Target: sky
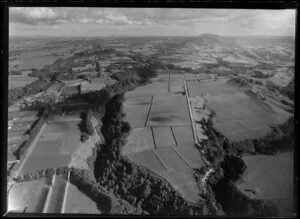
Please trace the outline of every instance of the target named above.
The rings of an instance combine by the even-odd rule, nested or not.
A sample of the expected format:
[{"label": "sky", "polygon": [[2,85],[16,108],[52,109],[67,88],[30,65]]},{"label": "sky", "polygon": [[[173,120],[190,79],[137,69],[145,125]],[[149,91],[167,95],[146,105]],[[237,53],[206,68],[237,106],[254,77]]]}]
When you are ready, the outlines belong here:
[{"label": "sky", "polygon": [[68,37],[123,36],[189,36],[200,35],[204,33],[217,34],[227,36],[235,36],[254,35],[295,36],[295,22],[296,10],[264,10],[242,9],[184,9],[162,8],[84,8],[75,7],[71,8],[61,7],[9,7],[9,36],[54,36]]}]

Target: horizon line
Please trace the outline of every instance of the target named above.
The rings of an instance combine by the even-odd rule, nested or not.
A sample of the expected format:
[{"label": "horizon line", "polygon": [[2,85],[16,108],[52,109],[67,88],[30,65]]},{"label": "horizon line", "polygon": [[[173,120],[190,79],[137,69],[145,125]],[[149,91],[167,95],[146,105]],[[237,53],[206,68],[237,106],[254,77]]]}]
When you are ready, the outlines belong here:
[{"label": "horizon line", "polygon": [[223,35],[211,33],[202,33],[204,34],[190,35],[117,35],[97,36],[71,36],[73,35],[67,36],[60,36],[38,35],[30,35],[32,36],[26,35],[13,35],[7,37],[9,38],[103,38],[112,37],[116,38],[135,37],[141,37],[139,38],[146,37],[200,37],[204,35],[212,35],[222,37],[295,37],[295,35]]}]

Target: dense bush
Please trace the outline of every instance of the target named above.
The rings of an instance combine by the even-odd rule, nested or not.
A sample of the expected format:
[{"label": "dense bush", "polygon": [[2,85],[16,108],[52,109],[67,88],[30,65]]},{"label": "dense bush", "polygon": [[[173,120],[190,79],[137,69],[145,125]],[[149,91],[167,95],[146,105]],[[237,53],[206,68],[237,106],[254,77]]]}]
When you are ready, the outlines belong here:
[{"label": "dense bush", "polygon": [[271,202],[267,200],[263,200],[253,199],[250,198],[246,195],[231,181],[225,178],[219,181],[216,186],[213,186],[218,202],[221,203],[223,209],[227,215],[234,217],[240,216],[245,217],[274,217],[278,216],[278,210],[276,206]]},{"label": "dense bush", "polygon": [[33,82],[24,86],[23,88],[19,88],[11,89],[8,91],[8,104],[9,106],[19,99],[25,96],[33,95],[46,90],[51,86],[51,82],[46,80],[37,80]]},{"label": "dense bush", "polygon": [[89,170],[72,168],[70,174],[70,182],[78,187],[79,190],[81,191],[97,203],[98,208],[104,213],[117,214],[141,214],[141,210],[135,208],[129,204],[116,198],[114,195],[106,190],[97,183],[93,175]]},{"label": "dense bush", "polygon": [[157,176],[148,170],[137,165],[124,157],[117,160],[111,157],[108,157],[104,150],[105,150],[106,146],[102,145],[102,149],[98,151],[98,155],[95,164],[95,176],[100,184],[109,190],[113,191],[122,198],[126,200],[133,205],[147,210],[150,214],[169,215],[206,215],[209,213],[205,202],[198,203],[201,206],[194,206],[190,204],[176,191],[172,187],[167,181]]},{"label": "dense bush", "polygon": [[94,128],[91,120],[92,118],[92,113],[91,109],[86,110],[88,111],[83,111],[81,114],[81,120],[78,126],[81,132],[81,141],[84,142],[87,140],[88,140],[89,136],[92,136],[94,133]]},{"label": "dense bush", "polygon": [[243,160],[239,157],[231,155],[227,156],[226,156],[224,160],[221,164],[221,166],[224,172],[224,177],[234,182],[241,180],[247,168],[247,166]]},{"label": "dense bush", "polygon": [[191,205],[177,192],[173,189],[169,183],[148,170],[133,163],[120,155],[121,148],[125,143],[130,130],[130,124],[124,121],[125,113],[124,115],[123,107],[124,95],[115,95],[112,99],[107,102],[106,107],[105,114],[102,120],[102,128],[101,130],[105,140],[105,144],[97,145],[98,149],[97,158],[95,162],[94,174],[98,182],[107,189],[112,191],[133,205],[139,208],[146,209],[152,214],[176,215],[199,214],[204,215],[209,213],[205,203],[201,203],[201,207],[196,207]]},{"label": "dense bush", "polygon": [[130,124],[126,121],[124,121],[126,115],[124,112],[123,106],[124,96],[123,94],[116,94],[112,99],[107,102],[106,107],[105,114],[102,120],[103,125],[101,131],[105,140],[107,147],[108,145],[108,149],[107,151],[117,158],[119,157],[121,151],[121,147],[125,142],[128,135],[131,130]]}]

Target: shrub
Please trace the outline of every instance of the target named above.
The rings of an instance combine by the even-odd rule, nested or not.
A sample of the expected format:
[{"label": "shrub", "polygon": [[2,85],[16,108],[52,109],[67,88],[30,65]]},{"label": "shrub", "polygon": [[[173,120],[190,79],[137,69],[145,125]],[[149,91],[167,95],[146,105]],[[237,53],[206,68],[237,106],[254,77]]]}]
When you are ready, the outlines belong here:
[{"label": "shrub", "polygon": [[224,175],[225,179],[231,180],[234,182],[235,182],[241,179],[247,168],[247,166],[243,160],[239,157],[230,155],[228,156],[226,156],[224,160],[221,164],[221,166],[224,171]]}]

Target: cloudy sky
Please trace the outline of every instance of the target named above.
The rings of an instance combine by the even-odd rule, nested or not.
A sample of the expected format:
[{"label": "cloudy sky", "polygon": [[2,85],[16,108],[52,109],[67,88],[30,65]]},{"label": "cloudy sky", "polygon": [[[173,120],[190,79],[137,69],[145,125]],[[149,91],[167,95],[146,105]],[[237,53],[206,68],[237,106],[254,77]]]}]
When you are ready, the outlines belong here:
[{"label": "cloudy sky", "polygon": [[85,36],[108,36],[112,35],[123,36],[140,36],[151,35],[168,36],[199,35],[203,33],[208,33],[224,35],[295,35],[295,10],[266,10],[234,9],[179,9],[157,8],[61,8],[33,7],[23,8],[11,7],[9,10],[9,32],[10,36],[32,36],[36,35],[55,36],[72,36],[76,37]]}]

